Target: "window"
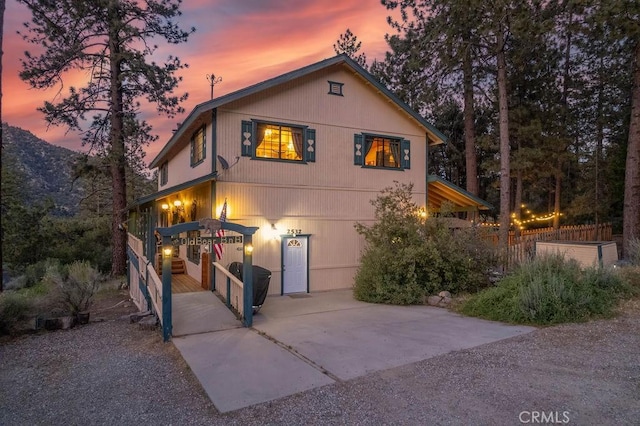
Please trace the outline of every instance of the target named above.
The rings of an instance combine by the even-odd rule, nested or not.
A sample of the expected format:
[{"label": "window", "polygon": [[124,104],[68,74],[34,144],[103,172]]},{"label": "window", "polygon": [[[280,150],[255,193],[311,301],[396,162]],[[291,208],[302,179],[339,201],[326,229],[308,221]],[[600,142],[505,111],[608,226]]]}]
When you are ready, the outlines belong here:
[{"label": "window", "polygon": [[[189,243],[187,246],[187,257],[189,261],[196,264],[200,264],[200,254],[201,246],[196,244],[195,243],[199,236],[199,231],[187,231],[187,240]],[[191,244],[192,241],[195,244]]]},{"label": "window", "polygon": [[193,167],[203,162],[206,156],[205,128],[203,125],[192,137],[191,142],[191,166]]},{"label": "window", "polygon": [[400,168],[399,160],[400,156],[400,141],[396,139],[392,139],[379,137],[368,136],[365,138],[366,146],[369,148],[365,154],[365,165],[375,167]]},{"label": "window", "polygon": [[304,163],[315,161],[316,145],[316,135],[314,129],[310,129],[305,126],[296,126],[284,124],[250,121],[242,121],[242,155],[251,157],[255,159],[269,159]]},{"label": "window", "polygon": [[167,184],[168,182],[168,162],[164,162],[160,167],[160,185],[162,186]]},{"label": "window", "polygon": [[366,167],[403,170],[410,168],[410,141],[399,138],[378,135],[356,134],[354,137],[354,164]]},{"label": "window", "polygon": [[328,94],[336,95],[339,96],[343,96],[343,89],[344,83],[341,83],[332,81],[328,81],[329,85],[329,90]]},{"label": "window", "polygon": [[257,130],[258,142],[256,148],[256,157],[261,158],[271,158],[285,160],[302,161],[303,148],[302,135],[302,129],[293,127],[284,126],[261,123],[257,123]]}]

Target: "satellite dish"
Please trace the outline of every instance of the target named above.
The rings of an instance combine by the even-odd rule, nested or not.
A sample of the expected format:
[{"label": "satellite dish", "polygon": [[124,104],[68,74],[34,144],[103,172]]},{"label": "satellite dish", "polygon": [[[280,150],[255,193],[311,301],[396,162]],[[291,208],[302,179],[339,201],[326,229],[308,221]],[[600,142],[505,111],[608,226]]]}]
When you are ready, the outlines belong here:
[{"label": "satellite dish", "polygon": [[229,167],[229,165],[226,159],[220,155],[217,155],[218,160],[221,164],[221,166],[223,170],[227,170]]}]

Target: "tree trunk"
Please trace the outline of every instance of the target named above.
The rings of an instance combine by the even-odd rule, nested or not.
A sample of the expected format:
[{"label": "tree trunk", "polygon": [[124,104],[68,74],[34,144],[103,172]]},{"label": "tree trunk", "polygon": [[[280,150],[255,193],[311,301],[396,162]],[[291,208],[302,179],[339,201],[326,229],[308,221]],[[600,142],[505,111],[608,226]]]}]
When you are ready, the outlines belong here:
[{"label": "tree trunk", "polygon": [[120,24],[117,11],[117,2],[111,2],[110,7],[110,31],[109,35],[110,59],[110,67],[111,115],[109,164],[112,181],[112,262],[111,275],[116,276],[124,275],[126,271],[126,250],[127,234],[123,226],[126,220],[126,202],[125,145],[123,129],[123,93],[121,79],[121,56],[118,29]]},{"label": "tree trunk", "polygon": [[562,171],[562,159],[558,158],[556,167],[557,167],[555,174],[555,180],[554,203],[554,207],[553,226],[554,230],[558,230],[560,225],[560,209],[561,193]]},{"label": "tree trunk", "polygon": [[[2,123],[3,123],[2,118],[2,71],[3,53],[4,15],[6,3],[5,0],[0,0],[0,142],[4,140],[2,137],[3,128]],[[2,261],[2,250],[0,250],[0,265],[5,265]],[[0,292],[4,291],[3,290],[3,284],[0,278]],[[0,266],[0,272],[3,272],[3,266]],[[0,149],[4,149],[3,142]],[[0,175],[1,173],[2,167],[0,163]]]},{"label": "tree trunk", "polygon": [[510,146],[509,129],[508,106],[506,64],[505,54],[504,50],[505,38],[504,32],[501,25],[497,35],[497,77],[499,108],[499,127],[500,149],[500,216],[499,247],[501,252],[506,255],[508,247],[509,230],[510,222]]},{"label": "tree trunk", "polygon": [[[523,172],[521,168],[518,168],[516,172],[516,185],[514,205],[514,211],[515,217],[519,222],[522,218],[521,216],[522,208],[523,179]],[[520,226],[517,222],[514,225],[514,235],[517,240],[520,236]]]},{"label": "tree trunk", "polygon": [[471,49],[468,35],[466,35],[464,40],[466,49],[463,60],[463,76],[464,98],[464,109],[463,113],[464,117],[465,150],[466,170],[466,190],[472,194],[477,196],[479,192],[477,165],[476,144],[474,120],[474,98]]},{"label": "tree trunk", "polygon": [[631,115],[628,139],[625,175],[623,217],[623,254],[626,258],[630,256],[630,241],[635,238],[640,238],[640,42],[637,42],[635,48],[635,55],[633,71],[633,86]]}]

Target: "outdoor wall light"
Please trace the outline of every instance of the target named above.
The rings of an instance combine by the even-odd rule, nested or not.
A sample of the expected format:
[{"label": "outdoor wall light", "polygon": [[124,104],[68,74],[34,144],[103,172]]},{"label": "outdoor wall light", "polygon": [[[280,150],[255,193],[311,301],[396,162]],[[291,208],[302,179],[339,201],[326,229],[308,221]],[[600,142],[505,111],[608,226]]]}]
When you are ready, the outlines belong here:
[{"label": "outdoor wall light", "polygon": [[279,234],[279,232],[275,224],[276,223],[271,223],[271,228],[265,234],[273,240],[278,240]]},{"label": "outdoor wall light", "polygon": [[254,249],[252,244],[249,244],[245,245],[245,254],[249,255],[253,252],[253,248]]},{"label": "outdoor wall light", "polygon": [[164,202],[161,206],[162,210],[166,210],[165,211],[169,209],[169,204],[165,203]]},{"label": "outdoor wall light", "polygon": [[169,256],[171,256],[172,252],[172,248],[164,248],[163,251],[164,255],[168,257]]},{"label": "outdoor wall light", "polygon": [[175,200],[174,203],[173,203],[176,208],[179,208],[182,204],[183,203],[179,200]]}]

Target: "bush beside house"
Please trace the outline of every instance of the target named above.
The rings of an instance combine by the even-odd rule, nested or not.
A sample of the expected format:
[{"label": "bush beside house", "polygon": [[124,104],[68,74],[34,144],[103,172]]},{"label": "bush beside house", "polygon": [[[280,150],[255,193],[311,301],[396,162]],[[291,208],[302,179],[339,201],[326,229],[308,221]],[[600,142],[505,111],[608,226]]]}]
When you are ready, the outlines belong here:
[{"label": "bush beside house", "polygon": [[376,303],[405,304],[423,303],[426,296],[444,291],[456,293],[477,291],[489,285],[488,273],[492,259],[492,252],[480,236],[480,230],[473,228],[451,230],[445,220],[435,217],[427,217],[413,200],[412,185],[396,183],[395,187],[385,188],[373,202],[376,221],[373,225],[356,224],[357,231],[366,238],[366,247],[361,259],[361,265],[355,277],[354,295],[359,300]]}]

